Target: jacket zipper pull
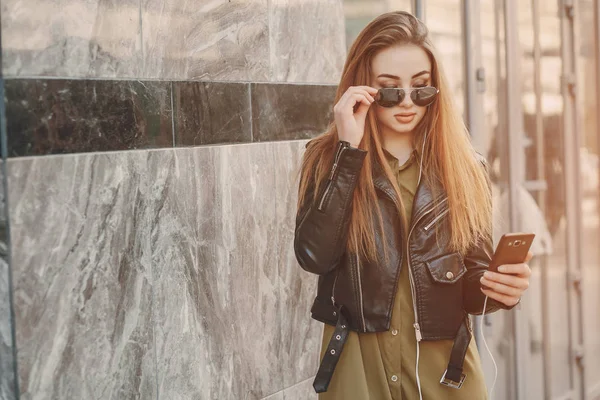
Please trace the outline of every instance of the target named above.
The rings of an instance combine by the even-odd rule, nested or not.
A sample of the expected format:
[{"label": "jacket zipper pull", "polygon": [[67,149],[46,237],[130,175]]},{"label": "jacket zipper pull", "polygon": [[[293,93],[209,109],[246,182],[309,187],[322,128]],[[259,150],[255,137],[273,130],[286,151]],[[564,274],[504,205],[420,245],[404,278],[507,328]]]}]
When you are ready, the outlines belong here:
[{"label": "jacket zipper pull", "polygon": [[420,330],[419,324],[418,323],[414,323],[413,325],[415,329],[416,338],[419,343],[422,340],[422,336]]}]

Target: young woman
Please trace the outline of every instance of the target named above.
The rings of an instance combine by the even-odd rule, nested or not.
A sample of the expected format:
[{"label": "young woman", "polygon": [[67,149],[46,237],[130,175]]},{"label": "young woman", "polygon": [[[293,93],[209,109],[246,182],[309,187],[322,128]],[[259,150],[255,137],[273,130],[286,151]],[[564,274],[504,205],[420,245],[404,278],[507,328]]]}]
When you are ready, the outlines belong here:
[{"label": "young woman", "polygon": [[360,34],[349,51],[337,92],[333,122],[326,133],[308,142],[301,167],[294,247],[297,260],[303,269],[318,275],[318,291],[311,310],[312,318],[325,323],[319,369],[313,385],[320,399],[368,400],[415,399],[487,399],[487,390],[468,314],[481,314],[488,295],[485,313],[514,308],[529,283],[530,269],[526,263],[505,265],[500,273],[486,272],[493,252],[491,193],[486,161],[473,148],[424,24],[407,12],[391,12],[377,17]]}]

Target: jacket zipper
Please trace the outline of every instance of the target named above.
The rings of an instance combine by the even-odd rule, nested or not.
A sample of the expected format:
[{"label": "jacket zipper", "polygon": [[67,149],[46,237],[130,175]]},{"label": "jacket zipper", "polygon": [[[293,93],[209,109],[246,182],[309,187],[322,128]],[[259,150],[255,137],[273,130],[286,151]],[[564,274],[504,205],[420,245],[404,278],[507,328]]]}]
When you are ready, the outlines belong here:
[{"label": "jacket zipper", "polygon": [[321,199],[318,208],[321,212],[323,208],[324,201],[329,191],[333,181],[329,180],[326,187],[324,194]]},{"label": "jacket zipper", "polygon": [[441,213],[433,220],[428,224],[424,227],[425,232],[426,231],[430,228],[445,215],[449,212],[449,208],[447,208]]},{"label": "jacket zipper", "polygon": [[337,150],[332,168],[329,176],[327,185],[319,204],[318,210],[322,211],[323,209],[324,203],[330,191],[335,173],[337,169],[339,160],[343,152],[346,147],[344,143],[340,142]]},{"label": "jacket zipper", "polygon": [[[411,260],[409,252],[410,236],[415,227],[421,219],[434,210],[435,206],[433,206],[426,211],[418,218],[409,231],[406,242],[406,248],[407,264],[409,272],[409,277],[411,292],[413,299],[413,309],[415,321],[413,325],[415,329],[415,334],[418,343],[422,340],[422,334],[421,334],[416,305],[416,291],[413,278],[410,260]],[[399,208],[399,204],[394,196],[385,189],[381,188],[381,190],[389,196],[395,203]],[[425,228],[429,229],[432,222]],[[419,180],[417,186],[420,184],[420,175]],[[443,202],[447,201],[446,197]],[[449,209],[443,212],[446,213]],[[440,218],[439,215],[436,220]],[[401,260],[402,263],[402,257]]]},{"label": "jacket zipper", "polygon": [[412,226],[407,237],[406,244],[407,266],[408,266],[411,289],[411,293],[413,298],[413,310],[415,319],[415,323],[412,325],[415,329],[415,334],[418,343],[422,340],[422,336],[418,319],[416,302],[417,302],[416,294],[416,290],[414,284],[414,279],[412,273],[411,263],[410,262],[411,260],[409,252],[410,236],[414,228],[417,224],[423,217],[435,209],[432,207],[425,212],[424,212]]},{"label": "jacket zipper", "polygon": [[360,312],[361,320],[362,320],[363,332],[366,332],[366,326],[364,316],[364,310],[363,299],[362,288],[360,272],[360,266],[359,257],[357,253],[356,257],[357,273],[359,289]]}]

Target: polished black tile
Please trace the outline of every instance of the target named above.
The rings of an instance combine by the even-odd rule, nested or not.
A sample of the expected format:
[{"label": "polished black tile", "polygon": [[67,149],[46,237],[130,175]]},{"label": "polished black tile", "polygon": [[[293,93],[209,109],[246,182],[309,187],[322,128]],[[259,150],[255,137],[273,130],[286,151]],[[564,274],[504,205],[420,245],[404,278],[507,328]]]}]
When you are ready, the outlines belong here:
[{"label": "polished black tile", "polygon": [[249,89],[249,83],[205,82],[173,82],[175,141],[175,146],[189,146],[222,143],[240,143],[252,141]]},{"label": "polished black tile", "polygon": [[182,81],[177,82],[157,81],[13,79],[6,81],[5,97],[7,110],[8,157],[158,148],[303,139],[314,137],[326,130],[328,124],[332,119],[332,107],[336,89],[336,85],[299,85],[295,84]]},{"label": "polished black tile", "polygon": [[58,80],[33,79],[12,79],[6,81],[5,97],[7,113],[8,157],[39,155],[172,147],[173,143],[171,97],[171,82],[154,81]]},{"label": "polished black tile", "polygon": [[285,140],[305,139],[314,137],[326,130],[329,122],[333,120],[333,103],[337,89],[337,85],[303,85],[254,83],[251,87],[252,95],[252,123],[253,141],[259,142]]}]

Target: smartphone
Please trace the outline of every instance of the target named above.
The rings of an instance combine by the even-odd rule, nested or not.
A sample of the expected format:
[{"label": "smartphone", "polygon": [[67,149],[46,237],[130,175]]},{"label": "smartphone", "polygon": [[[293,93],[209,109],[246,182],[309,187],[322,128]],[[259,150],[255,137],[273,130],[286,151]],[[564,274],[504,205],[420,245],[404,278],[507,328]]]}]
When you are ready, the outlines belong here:
[{"label": "smartphone", "polygon": [[498,267],[499,266],[505,264],[516,264],[525,262],[528,253],[534,238],[536,234],[532,233],[515,232],[517,233],[507,233],[502,236],[492,257],[488,270],[496,272]]}]

